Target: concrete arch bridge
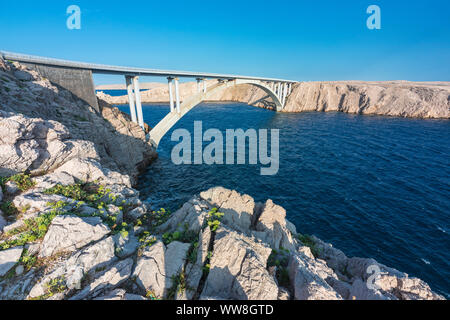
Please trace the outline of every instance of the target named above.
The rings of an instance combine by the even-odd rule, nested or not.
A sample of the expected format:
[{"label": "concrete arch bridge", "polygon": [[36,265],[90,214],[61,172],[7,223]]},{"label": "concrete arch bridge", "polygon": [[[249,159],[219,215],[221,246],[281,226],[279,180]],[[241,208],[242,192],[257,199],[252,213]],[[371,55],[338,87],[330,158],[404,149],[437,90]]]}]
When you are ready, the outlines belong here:
[{"label": "concrete arch bridge", "polygon": [[[245,84],[256,86],[265,92],[274,102],[276,111],[281,111],[284,107],[286,99],[291,91],[292,84],[298,82],[290,80],[223,74],[181,71],[137,68],[85,63],[0,51],[0,56],[5,60],[17,61],[37,71],[52,82],[70,91],[97,111],[99,111],[92,74],[106,74],[121,75],[125,77],[131,117],[134,122],[144,129],[144,125],[139,77],[166,77],[168,82],[170,106],[170,112],[149,132],[149,140],[156,148],[164,135],[186,114],[201,102],[206,101],[220,90]],[[197,80],[197,93],[180,101],[179,78],[192,78]],[[206,80],[211,79],[218,80],[213,85],[207,86]]]}]

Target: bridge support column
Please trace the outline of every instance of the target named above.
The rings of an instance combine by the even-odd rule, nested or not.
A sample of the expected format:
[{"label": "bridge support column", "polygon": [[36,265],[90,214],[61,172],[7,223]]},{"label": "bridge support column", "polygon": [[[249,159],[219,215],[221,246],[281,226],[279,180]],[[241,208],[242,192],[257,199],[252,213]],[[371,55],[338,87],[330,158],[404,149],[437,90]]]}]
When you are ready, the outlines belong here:
[{"label": "bridge support column", "polygon": [[133,92],[132,77],[130,76],[125,76],[128,96],[129,105],[131,118],[134,123],[137,123],[136,113],[135,102],[135,97]]},{"label": "bridge support column", "polygon": [[169,98],[170,108],[170,112],[174,112],[175,108],[174,104],[173,89],[173,78],[171,77],[166,78],[168,79]]},{"label": "bridge support column", "polygon": [[201,90],[201,83],[202,79],[198,78],[196,79],[197,81],[197,92],[199,93]]},{"label": "bridge support column", "polygon": [[283,83],[282,96],[282,104],[284,107],[285,103],[285,102],[287,94],[287,84],[285,83]]},{"label": "bridge support column", "polygon": [[206,93],[207,86],[206,81],[206,79],[203,79],[203,93]]},{"label": "bridge support column", "polygon": [[176,107],[177,113],[179,113],[181,112],[180,107],[180,99],[179,86],[179,82],[178,78],[175,78],[175,93],[176,103]]},{"label": "bridge support column", "polygon": [[136,76],[133,78],[134,92],[136,102],[137,116],[138,123],[140,127],[144,130],[144,125],[142,108],[140,90],[139,82],[139,78],[140,77]]}]

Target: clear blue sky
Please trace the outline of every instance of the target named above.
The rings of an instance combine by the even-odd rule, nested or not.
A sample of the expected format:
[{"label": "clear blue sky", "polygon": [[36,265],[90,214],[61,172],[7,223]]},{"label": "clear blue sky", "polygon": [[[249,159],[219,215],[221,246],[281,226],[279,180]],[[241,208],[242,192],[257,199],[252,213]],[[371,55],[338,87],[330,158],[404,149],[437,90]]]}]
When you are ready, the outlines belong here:
[{"label": "clear blue sky", "polygon": [[[1,50],[89,62],[154,68],[242,74],[302,80],[398,80],[450,81],[450,0],[408,1],[404,0],[306,1],[297,0],[287,1],[240,0],[212,1],[195,0],[97,1],[59,1],[10,1],[2,3],[0,10]],[[82,12],[82,30],[67,30],[66,25],[66,8],[72,4],[78,5]],[[367,6],[375,4],[381,7],[382,30],[369,30],[366,26]],[[96,76],[96,83],[121,83],[121,78],[106,76]]]}]

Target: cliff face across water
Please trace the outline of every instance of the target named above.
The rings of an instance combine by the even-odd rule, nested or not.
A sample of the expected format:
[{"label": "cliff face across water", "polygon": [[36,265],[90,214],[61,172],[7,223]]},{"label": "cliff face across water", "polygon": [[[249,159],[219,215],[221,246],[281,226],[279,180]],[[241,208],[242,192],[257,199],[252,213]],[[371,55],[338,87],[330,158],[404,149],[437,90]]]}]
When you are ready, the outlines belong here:
[{"label": "cliff face across water", "polygon": [[[380,82],[342,81],[340,82],[302,82],[294,85],[290,94],[287,98],[283,112],[326,111],[337,111],[350,113],[425,118],[450,118],[450,82],[414,82],[402,81]],[[250,85],[243,85],[227,89],[216,94],[210,101],[233,101],[246,103],[260,107],[267,108],[273,107],[273,103],[264,91]],[[168,89],[164,87],[159,87],[142,93],[143,103],[168,102]],[[180,85],[181,99],[196,93],[197,87],[196,83],[190,82]],[[101,97],[113,104],[127,104],[127,96],[117,97],[110,97],[100,93]],[[208,85],[212,85],[213,81],[208,81]]]},{"label": "cliff face across water", "polygon": [[341,251],[313,236],[301,235],[286,218],[286,210],[269,200],[257,204],[252,197],[219,187],[198,194],[172,214],[162,209],[153,211],[152,204],[140,200],[138,191],[132,188],[138,172],[157,154],[147,142],[143,132],[117,109],[101,102],[101,114],[96,113],[69,92],[54,86],[35,72],[30,72],[19,65],[0,62],[0,299],[97,300],[208,299],[442,299],[425,282],[366,258],[349,258]]}]

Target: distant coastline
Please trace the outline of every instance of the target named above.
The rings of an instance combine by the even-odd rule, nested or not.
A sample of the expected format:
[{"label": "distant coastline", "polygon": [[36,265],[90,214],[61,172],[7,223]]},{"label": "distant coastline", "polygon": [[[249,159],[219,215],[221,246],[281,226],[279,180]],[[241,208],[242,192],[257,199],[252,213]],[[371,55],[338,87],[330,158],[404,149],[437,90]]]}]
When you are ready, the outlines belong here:
[{"label": "distant coastline", "polygon": [[[450,119],[450,82],[421,82],[399,81],[327,81],[325,82],[300,82],[294,85],[290,94],[287,98],[285,107],[282,112],[325,111],[335,111],[348,113],[380,115],[403,117],[418,118]],[[243,85],[229,88],[210,97],[209,102],[240,102],[263,108],[271,108],[272,102],[265,92],[251,85]],[[141,94],[143,103],[147,104],[158,103],[168,103],[169,98],[167,85],[162,83],[142,83],[141,88],[145,90]],[[95,88],[99,91],[96,96],[114,105],[128,105],[128,97],[125,93],[121,96],[111,96],[104,91],[111,90],[125,90],[125,85],[106,85]],[[180,84],[180,95],[181,101],[197,92],[197,82],[187,82]],[[208,80],[207,85],[212,85],[215,80]]]}]

